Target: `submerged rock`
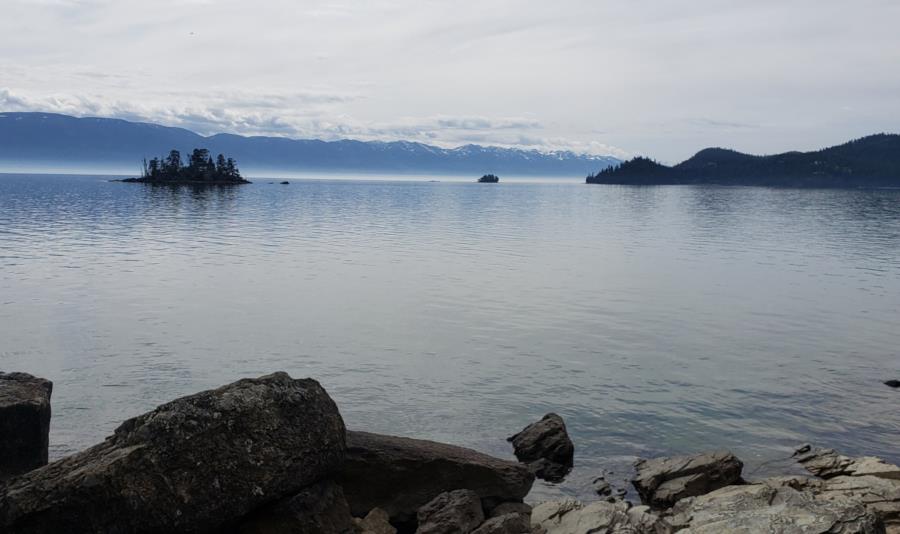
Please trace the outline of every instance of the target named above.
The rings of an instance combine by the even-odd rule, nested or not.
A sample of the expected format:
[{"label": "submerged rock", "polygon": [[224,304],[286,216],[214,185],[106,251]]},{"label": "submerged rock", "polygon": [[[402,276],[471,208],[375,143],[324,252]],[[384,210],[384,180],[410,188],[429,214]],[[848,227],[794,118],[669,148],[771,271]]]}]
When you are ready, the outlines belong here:
[{"label": "submerged rock", "polygon": [[461,489],[440,494],[417,511],[418,527],[415,534],[469,534],[474,530],[484,521],[484,517],[480,498],[477,493],[470,490]]},{"label": "submerged rock", "polygon": [[799,534],[882,534],[886,531],[881,521],[857,502],[850,499],[819,500],[812,492],[796,490],[779,482],[775,484],[763,483],[725,487],[704,495],[679,501],[671,510],[667,521],[679,534],[719,534],[724,532]]},{"label": "submerged rock", "polygon": [[668,508],[682,498],[701,495],[741,481],[742,462],[729,452],[720,451],[690,456],[667,457],[644,460],[638,460],[635,465],[637,473],[632,482],[640,497],[642,502],[655,508]]},{"label": "submerged rock", "polygon": [[245,518],[231,534],[353,534],[355,530],[348,506],[342,490],[338,485],[330,481],[322,481],[302,490],[297,494],[267,506]]},{"label": "submerged rock", "polygon": [[49,428],[51,416],[50,398],[52,393],[52,382],[24,373],[0,373],[0,482],[16,475],[22,474],[47,464],[48,458]]},{"label": "submerged rock", "polygon": [[495,504],[508,501],[521,501],[530,491],[534,477],[525,466],[483,454],[470,449],[429,441],[352,431],[347,431],[347,460],[337,481],[342,485],[353,515],[360,516],[377,507],[387,511],[393,523],[404,523],[414,520],[418,509],[448,489],[466,488],[473,491],[481,498]]},{"label": "submerged rock", "polygon": [[564,421],[559,415],[552,413],[546,415],[539,421],[526,426],[522,431],[506,439],[513,444],[515,455],[520,461],[529,465],[537,477],[553,482],[559,482],[566,476],[573,466],[574,446],[568,435]]},{"label": "submerged rock", "polygon": [[260,506],[297,493],[336,471],[344,458],[344,425],[337,408],[322,387],[313,380],[295,380],[283,372],[254,379],[244,379],[220,388],[177,399],[150,412],[124,422],[105,442],[16,478],[0,490],[0,531],[21,534],[43,533],[210,532],[230,525]]},{"label": "submerged rock", "polygon": [[598,477],[593,480],[592,485],[594,492],[599,496],[603,497],[607,497],[612,495],[612,486],[606,481],[604,477]]}]

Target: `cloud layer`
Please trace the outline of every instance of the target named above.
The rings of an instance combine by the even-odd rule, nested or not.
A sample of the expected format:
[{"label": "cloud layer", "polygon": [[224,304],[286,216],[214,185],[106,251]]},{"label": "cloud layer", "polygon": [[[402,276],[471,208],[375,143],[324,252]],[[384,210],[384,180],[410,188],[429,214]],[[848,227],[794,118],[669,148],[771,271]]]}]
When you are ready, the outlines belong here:
[{"label": "cloud layer", "polygon": [[0,23],[0,110],[37,110],[142,120],[184,127],[206,134],[226,131],[248,135],[424,141],[448,147],[473,142],[551,150],[564,149],[615,155],[645,153],[673,162],[704,146],[723,145],[760,153],[811,148],[878,131],[897,130],[900,113],[900,37],[895,26],[900,17],[900,4],[892,0],[862,0],[850,4],[837,0],[757,1],[701,0],[649,3],[630,0],[537,2],[510,0],[368,0],[364,2],[261,0],[251,3],[238,0],[7,0]]}]

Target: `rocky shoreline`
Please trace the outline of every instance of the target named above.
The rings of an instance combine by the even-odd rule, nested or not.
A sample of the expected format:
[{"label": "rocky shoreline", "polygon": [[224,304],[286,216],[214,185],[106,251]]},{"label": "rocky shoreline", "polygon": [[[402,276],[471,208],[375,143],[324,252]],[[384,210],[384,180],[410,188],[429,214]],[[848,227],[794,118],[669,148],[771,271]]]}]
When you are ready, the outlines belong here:
[{"label": "rocky shoreline", "polygon": [[0,533],[69,533],[406,534],[560,534],[773,532],[777,533],[900,534],[900,468],[873,457],[853,458],[809,445],[799,447],[793,458],[811,475],[744,480],[742,462],[726,450],[687,456],[638,460],[632,483],[642,503],[630,503],[600,477],[595,481],[596,502],[550,501],[532,506],[524,502],[536,477],[551,481],[562,481],[572,467],[574,447],[561,417],[551,413],[509,438],[518,463],[452,445],[346,429],[337,406],[318,382],[280,373],[249,379],[174,400],[120,425],[104,442],[47,465],[51,383],[24,373],[0,373]]}]

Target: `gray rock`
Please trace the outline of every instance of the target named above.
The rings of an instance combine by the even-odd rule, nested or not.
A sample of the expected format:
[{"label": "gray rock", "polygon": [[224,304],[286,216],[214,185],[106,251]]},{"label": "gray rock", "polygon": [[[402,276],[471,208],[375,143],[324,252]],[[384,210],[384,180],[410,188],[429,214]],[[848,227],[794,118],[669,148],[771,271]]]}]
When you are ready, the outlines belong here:
[{"label": "gray rock", "polygon": [[48,458],[49,428],[51,416],[50,398],[52,393],[52,382],[24,373],[0,373],[0,482],[12,477],[32,470],[47,464]]},{"label": "gray rock", "polygon": [[721,451],[690,456],[668,457],[636,461],[637,476],[632,481],[643,503],[659,509],[670,507],[681,498],[701,495],[741,481],[742,462],[729,452]]},{"label": "gray rock", "polygon": [[610,484],[602,477],[598,477],[592,482],[592,486],[596,494],[602,497],[606,497],[612,495],[612,488]]},{"label": "gray rock", "polygon": [[297,494],[262,508],[241,521],[240,525],[231,532],[235,534],[351,534],[355,532],[351,515],[342,490],[338,485],[330,481],[322,481],[302,490]]},{"label": "gray rock", "polygon": [[539,529],[547,534],[669,534],[673,531],[668,524],[646,506],[632,507],[626,502],[596,502],[586,505],[574,500],[565,500],[541,503],[533,508],[531,521],[533,528]]},{"label": "gray rock", "polygon": [[568,435],[564,421],[559,415],[552,413],[546,415],[539,421],[526,426],[522,431],[508,438],[513,445],[515,454],[519,461],[532,465],[532,469],[538,477],[553,482],[561,481],[573,466],[574,446]]},{"label": "gray rock", "polygon": [[816,491],[817,497],[822,500],[842,502],[855,502],[860,504],[883,521],[889,533],[895,532],[900,534],[900,480],[870,475],[861,476],[840,476],[826,480],[821,488]]},{"label": "gray rock", "polygon": [[105,442],[16,478],[0,491],[0,531],[20,534],[47,533],[209,532],[228,526],[263,505],[294,494],[337,471],[343,461],[345,428],[337,407],[317,381],[293,379],[283,372],[255,379],[245,379],[220,388],[181,398],[123,423]]},{"label": "gray rock", "polygon": [[396,534],[398,530],[390,524],[388,513],[379,508],[374,508],[362,519],[354,519],[357,532],[361,534]]},{"label": "gray rock", "polygon": [[807,444],[797,449],[793,456],[803,467],[816,476],[826,479],[839,476],[872,476],[900,480],[900,467],[888,463],[878,457],[864,457],[852,458],[838,453],[832,449],[817,448]]},{"label": "gray rock", "polygon": [[360,517],[376,506],[384,509],[395,524],[409,522],[415,519],[417,510],[443,492],[455,488],[471,489],[487,502],[521,501],[530,491],[534,478],[524,465],[495,458],[469,449],[429,441],[381,435],[364,432],[347,431],[347,459],[337,482],[343,487],[353,515]]},{"label": "gray rock", "polygon": [[491,518],[484,522],[483,524],[473,531],[473,534],[529,534],[531,531],[530,516],[517,513],[509,513]]},{"label": "gray rock", "polygon": [[431,501],[419,509],[417,514],[418,526],[415,534],[469,534],[485,521],[480,498],[477,493],[470,490],[461,489],[440,494]]},{"label": "gray rock", "polygon": [[528,504],[520,502],[506,502],[499,505],[490,510],[487,517],[492,518],[513,513],[523,515],[530,517],[533,508]]},{"label": "gray rock", "polygon": [[875,515],[856,502],[844,499],[825,500],[819,499],[810,491],[798,491],[780,482],[774,484],[763,483],[726,487],[704,495],[679,501],[670,511],[668,522],[680,534],[718,534],[726,532],[745,533],[815,534],[881,534],[885,532],[883,524]]}]

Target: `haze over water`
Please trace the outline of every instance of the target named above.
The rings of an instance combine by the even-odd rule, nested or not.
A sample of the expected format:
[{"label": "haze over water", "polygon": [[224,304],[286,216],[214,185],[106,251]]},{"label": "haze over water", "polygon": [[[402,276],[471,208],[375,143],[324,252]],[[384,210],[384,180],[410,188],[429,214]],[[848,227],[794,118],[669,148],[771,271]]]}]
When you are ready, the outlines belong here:
[{"label": "haze over water", "polygon": [[0,369],[30,372],[54,380],[51,456],[56,459],[104,439],[122,421],[181,395],[278,370],[318,379],[336,400],[349,427],[440,440],[511,458],[505,438],[550,410],[564,415],[576,446],[576,469],[562,486],[535,485],[535,498],[563,493],[587,496],[591,478],[611,469],[613,482],[628,477],[634,457],[730,448],[747,463],[745,475],[782,469],[794,445],[808,441],[850,454],[876,454],[897,462],[896,442],[900,434],[900,395],[881,381],[900,377],[900,190],[810,190],[704,187],[623,187],[551,182],[485,184],[423,181],[297,180],[287,187],[262,181],[234,189],[175,189],[107,182],[105,177],[0,175]]}]

